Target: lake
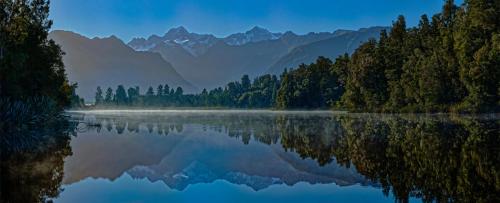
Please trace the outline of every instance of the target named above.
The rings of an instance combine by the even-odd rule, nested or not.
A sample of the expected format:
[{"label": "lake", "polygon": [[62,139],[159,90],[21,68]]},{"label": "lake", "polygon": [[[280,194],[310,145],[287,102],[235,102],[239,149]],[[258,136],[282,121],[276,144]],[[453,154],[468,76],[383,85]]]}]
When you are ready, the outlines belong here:
[{"label": "lake", "polygon": [[[2,200],[6,202],[30,202],[43,201],[66,202],[396,202],[448,201],[457,202],[500,202],[500,120],[498,115],[459,116],[447,115],[413,115],[359,114],[325,111],[301,111],[185,110],[69,111],[65,124],[54,123],[40,124],[40,128],[23,134],[28,138],[16,140],[16,146],[2,151]],[[44,144],[34,146],[32,142]],[[34,133],[38,136],[27,136]]]}]

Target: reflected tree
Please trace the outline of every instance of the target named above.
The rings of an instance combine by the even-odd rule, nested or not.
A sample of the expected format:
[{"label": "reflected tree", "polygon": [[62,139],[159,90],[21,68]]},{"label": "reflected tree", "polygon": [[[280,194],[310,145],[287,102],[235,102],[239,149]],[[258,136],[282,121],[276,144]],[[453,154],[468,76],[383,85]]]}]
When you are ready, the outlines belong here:
[{"label": "reflected tree", "polygon": [[138,132],[139,126],[150,126],[152,134],[154,126],[166,134],[173,131],[181,133],[186,129],[185,125],[200,125],[202,130],[221,133],[240,140],[245,144],[256,142],[281,145],[286,151],[297,154],[304,159],[312,159],[322,166],[335,163],[348,168],[352,167],[360,174],[366,177],[370,182],[381,186],[384,195],[392,194],[399,202],[407,202],[412,198],[418,198],[426,202],[500,202],[500,150],[499,121],[494,117],[433,115],[435,116],[363,114],[291,114],[218,114],[178,116],[180,115],[151,117],[145,116],[125,116],[113,118],[115,123],[122,123],[123,127],[129,125],[129,132]]},{"label": "reflected tree", "polygon": [[[68,121],[59,114],[45,117],[34,124],[23,122],[23,128],[17,128],[11,123],[10,128],[2,129],[0,140],[1,140],[0,156],[1,160],[0,165],[0,202],[45,202],[58,196],[61,191],[61,184],[64,174],[64,159],[71,154],[70,137],[74,132],[76,125]],[[5,117],[4,113],[0,113],[0,117]],[[37,116],[42,116],[45,114],[37,114]],[[29,120],[36,120],[36,117]]]}]

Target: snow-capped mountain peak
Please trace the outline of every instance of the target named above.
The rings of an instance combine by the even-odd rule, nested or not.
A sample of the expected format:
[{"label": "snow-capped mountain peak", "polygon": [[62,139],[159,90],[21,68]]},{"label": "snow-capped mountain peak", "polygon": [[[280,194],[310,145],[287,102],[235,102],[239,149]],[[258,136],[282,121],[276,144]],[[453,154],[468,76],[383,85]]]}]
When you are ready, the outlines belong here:
[{"label": "snow-capped mountain peak", "polygon": [[245,34],[258,33],[270,34],[271,32],[264,28],[258,26],[254,26],[253,28],[245,32],[247,33]]},{"label": "snow-capped mountain peak", "polygon": [[252,42],[257,42],[261,41],[279,39],[282,35],[282,33],[273,33],[265,29],[258,26],[254,26],[253,28],[249,30],[244,33],[238,33],[230,35],[227,37],[223,39],[225,43],[235,46],[242,45]]},{"label": "snow-capped mountain peak", "polygon": [[157,46],[175,46],[180,45],[184,49],[194,56],[198,56],[206,52],[206,50],[215,44],[218,40],[215,36],[207,34],[203,34],[191,33],[183,26],[179,26],[171,29],[166,32],[162,37],[155,35],[150,36],[147,40],[143,38],[135,38],[127,44],[135,50],[145,51],[149,50]]},{"label": "snow-capped mountain peak", "polygon": [[180,27],[173,28],[168,31],[170,32],[179,33],[183,33],[187,34],[188,32],[186,28],[182,26],[178,26]]},{"label": "snow-capped mountain peak", "polygon": [[218,42],[224,43],[231,46],[241,46],[250,43],[254,43],[263,41],[283,39],[288,40],[294,40],[301,36],[312,37],[325,35],[324,38],[333,34],[331,33],[310,33],[306,35],[298,35],[290,31],[283,33],[277,32],[275,33],[259,26],[255,26],[245,32],[235,33],[223,38],[218,38],[210,34],[200,34],[189,32],[184,26],[180,26],[169,29],[163,36],[153,35],[147,38],[135,38],[127,44],[137,51],[147,51],[159,46],[166,46],[181,47],[194,56],[199,56],[205,53],[210,48]]},{"label": "snow-capped mountain peak", "polygon": [[180,27],[173,28],[168,31],[164,36],[163,38],[168,38],[173,40],[181,38],[188,38],[190,34],[187,30],[187,29],[182,26],[178,26]]}]

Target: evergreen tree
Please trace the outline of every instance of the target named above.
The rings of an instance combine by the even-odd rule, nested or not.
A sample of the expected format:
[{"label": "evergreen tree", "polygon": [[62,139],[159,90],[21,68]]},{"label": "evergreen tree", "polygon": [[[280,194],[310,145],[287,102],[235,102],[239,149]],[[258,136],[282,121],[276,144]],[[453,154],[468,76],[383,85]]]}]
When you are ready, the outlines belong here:
[{"label": "evergreen tree", "polygon": [[105,99],[104,98],[105,103],[109,105],[110,104],[112,103],[114,96],[112,88],[109,87],[106,92]]},{"label": "evergreen tree", "polygon": [[164,92],[163,95],[168,96],[170,93],[170,89],[168,84],[165,84],[163,90],[164,88]]},{"label": "evergreen tree", "polygon": [[128,103],[128,99],[127,94],[123,85],[119,85],[117,89],[116,90],[115,101],[117,105],[126,105]]},{"label": "evergreen tree", "polygon": [[154,88],[150,86],[147,91],[145,97],[145,103],[146,105],[150,105],[151,106],[155,104],[154,100],[154,96],[155,94],[153,89]]},{"label": "evergreen tree", "polygon": [[98,105],[102,104],[104,101],[103,95],[101,94],[103,94],[102,90],[100,86],[98,86],[97,89],[95,97],[95,104]]},{"label": "evergreen tree", "polygon": [[406,22],[404,16],[399,16],[397,21],[393,23],[393,25],[388,39],[387,40],[387,46],[383,46],[385,42],[381,41],[380,46],[377,58],[382,59],[380,66],[385,67],[385,76],[387,80],[388,85],[389,97],[385,107],[387,111],[391,111],[394,109],[399,109],[405,105],[403,91],[400,82],[400,77],[402,74],[402,68],[407,56],[408,52],[408,47],[406,46],[407,38]]},{"label": "evergreen tree", "polygon": [[162,97],[164,92],[163,90],[163,86],[160,84],[157,88],[157,95],[158,97]]},{"label": "evergreen tree", "polygon": [[137,105],[139,102],[139,96],[140,96],[139,92],[139,88],[137,85],[135,88],[130,87],[127,91],[128,95],[128,103],[131,105]]},{"label": "evergreen tree", "polygon": [[183,95],[183,91],[182,87],[177,87],[175,93],[176,96],[180,96]]},{"label": "evergreen tree", "polygon": [[155,94],[153,89],[154,88],[150,86],[147,91],[146,93],[146,97],[153,97]]}]

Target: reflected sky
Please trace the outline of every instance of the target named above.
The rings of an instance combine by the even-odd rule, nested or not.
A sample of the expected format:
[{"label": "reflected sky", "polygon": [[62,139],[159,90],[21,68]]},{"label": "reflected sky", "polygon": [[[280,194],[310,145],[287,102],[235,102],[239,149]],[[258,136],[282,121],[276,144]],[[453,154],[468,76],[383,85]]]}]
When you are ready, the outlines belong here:
[{"label": "reflected sky", "polygon": [[499,158],[491,155],[500,153],[497,115],[469,116],[415,115],[348,114],[341,112],[318,111],[313,112],[224,111],[95,111],[91,112],[69,112],[70,120],[79,123],[76,129],[77,134],[70,142],[72,155],[65,158],[62,192],[54,202],[197,202],[204,201],[227,202],[274,202],[278,201],[299,202],[380,202],[408,201],[412,202],[429,201],[465,201],[473,199],[488,202],[499,199]]},{"label": "reflected sky", "polygon": [[[134,179],[129,174],[125,174],[113,181],[105,179],[95,179],[89,178],[84,180],[77,184],[66,186],[61,196],[56,202],[168,202],[203,202],[209,200],[212,202],[309,202],[313,199],[323,202],[393,202],[392,197],[385,198],[381,198],[380,189],[367,186],[356,185],[343,187],[333,184],[313,184],[302,182],[296,184],[292,186],[280,185],[274,185],[257,192],[248,186],[234,184],[224,180],[217,180],[211,183],[203,183],[192,185],[181,191],[170,189],[160,182],[152,182],[146,179]],[[413,198],[412,202],[419,202]]]}]

